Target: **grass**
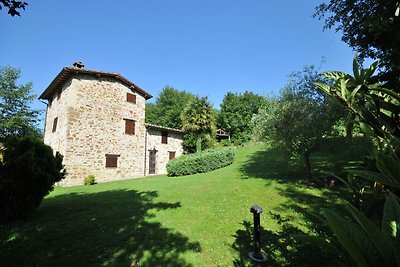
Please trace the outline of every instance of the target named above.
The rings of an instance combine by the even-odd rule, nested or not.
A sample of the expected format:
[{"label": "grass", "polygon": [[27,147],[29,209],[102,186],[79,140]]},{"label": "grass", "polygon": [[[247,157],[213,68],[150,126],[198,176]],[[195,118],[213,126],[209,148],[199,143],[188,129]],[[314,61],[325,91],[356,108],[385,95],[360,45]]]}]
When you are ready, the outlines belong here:
[{"label": "grass", "polygon": [[[0,226],[0,258],[3,266],[233,266],[252,266],[247,256],[251,248],[251,230],[252,214],[248,211],[253,204],[258,204],[265,210],[261,215],[263,248],[269,255],[271,265],[309,265],[310,260],[314,263],[323,262],[324,257],[304,258],[304,248],[310,255],[319,251],[306,248],[294,236],[300,232],[313,234],[317,225],[314,214],[318,214],[321,207],[332,207],[340,204],[340,196],[344,192],[334,189],[308,188],[295,182],[301,177],[301,168],[280,151],[267,149],[263,146],[238,148],[236,161],[230,166],[208,173],[174,178],[163,176],[158,176],[86,186],[55,189],[31,216],[7,225]],[[339,166],[327,166],[323,162],[333,155],[321,153],[314,157],[314,172],[320,175],[320,168],[336,170]]]}]

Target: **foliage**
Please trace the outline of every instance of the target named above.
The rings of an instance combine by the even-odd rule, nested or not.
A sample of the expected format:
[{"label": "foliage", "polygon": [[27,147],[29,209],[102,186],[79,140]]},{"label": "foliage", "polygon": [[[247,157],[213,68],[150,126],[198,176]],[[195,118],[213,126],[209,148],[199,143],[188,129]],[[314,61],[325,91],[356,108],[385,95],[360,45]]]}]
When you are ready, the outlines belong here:
[{"label": "foliage", "polygon": [[235,152],[236,150],[233,146],[228,148],[223,148],[211,150],[206,150],[198,153],[187,155],[182,156],[172,160],[167,163],[167,168],[168,176],[178,176],[209,172],[229,165],[233,163],[235,156]]},{"label": "foliage", "polygon": [[382,78],[390,81],[398,86],[400,85],[400,21],[400,2],[396,0],[357,0],[353,1],[343,0],[330,0],[329,3],[323,3],[318,6],[314,15],[321,19],[325,18],[325,28],[331,28],[336,27],[336,31],[343,33],[342,40],[360,54],[360,58],[364,59],[366,58],[379,59],[383,65],[386,73]]},{"label": "foliage", "polygon": [[28,3],[20,1],[10,0],[0,0],[0,9],[1,11],[3,7],[8,8],[8,14],[9,14],[14,17],[15,15],[20,16],[18,9],[24,9],[25,11],[25,7],[29,4]]},{"label": "foliage", "polygon": [[146,111],[145,118],[146,122],[162,126],[180,129],[183,127],[181,116],[182,111],[185,106],[190,102],[195,99],[194,95],[185,91],[179,91],[170,86],[166,86],[159,95],[154,103],[146,104]]},{"label": "foliage", "polygon": [[230,133],[232,141],[236,144],[241,144],[250,140],[251,134],[251,127],[249,123],[254,114],[257,114],[260,108],[262,108],[266,103],[265,98],[259,95],[247,91],[242,94],[236,94],[229,92],[226,94],[221,104],[220,113],[219,111],[217,122],[217,126],[222,129]]},{"label": "foliage", "polygon": [[0,221],[10,221],[28,213],[37,207],[48,193],[53,190],[54,184],[64,178],[65,174],[62,163],[62,156],[57,152],[55,157],[51,148],[43,143],[39,138],[26,136],[24,137],[9,137],[5,143],[5,148],[3,152],[3,160],[0,166]]},{"label": "foliage", "polygon": [[345,205],[348,212],[353,220],[352,222],[333,211],[328,209],[323,210],[328,225],[332,230],[336,236],[339,242],[351,256],[357,266],[400,266],[400,241],[398,232],[400,228],[400,203],[398,198],[391,192],[385,201],[383,216],[380,229],[376,226],[372,220],[368,219],[365,215],[349,204]]},{"label": "foliage", "polygon": [[335,81],[335,86],[331,86],[320,82],[316,84],[321,90],[335,97],[354,114],[359,118],[361,130],[367,135],[374,139],[376,145],[371,148],[371,156],[374,167],[364,170],[351,170],[352,174],[386,185],[395,190],[400,190],[400,162],[399,158],[400,144],[400,94],[393,89],[384,88],[380,83],[371,83],[378,62],[373,63],[368,69],[359,69],[357,57],[355,57],[353,63],[354,76],[340,72],[326,72],[322,74],[330,78]]},{"label": "foliage", "polygon": [[[373,193],[386,196],[386,201],[383,212],[382,225],[382,230],[377,229],[372,222],[365,218],[365,216],[349,204],[347,210],[359,224],[352,224],[341,216],[330,211],[325,211],[325,216],[331,229],[333,230],[341,244],[359,266],[376,266],[380,261],[387,266],[399,265],[400,254],[399,237],[396,233],[400,220],[400,208],[399,200],[390,191],[399,194],[400,190],[400,160],[399,156],[400,150],[400,95],[396,89],[387,88],[378,83],[373,75],[379,63],[375,62],[367,69],[360,68],[356,55],[353,62],[353,76],[342,72],[335,71],[322,73],[335,82],[334,86],[324,83],[316,83],[316,86],[326,93],[335,97],[359,119],[362,132],[371,138],[375,145],[371,147],[371,155],[365,167],[361,169],[354,169],[349,171],[349,178],[357,177],[374,183]],[[349,182],[350,187],[355,188]],[[376,208],[379,214],[380,208]],[[347,228],[342,226],[346,224]]]},{"label": "foliage", "polygon": [[[198,140],[198,138],[196,134],[192,132],[187,132],[184,134],[183,143],[183,147],[185,152],[188,153],[195,153],[196,151],[197,144]],[[201,151],[210,148],[214,147],[215,140],[213,135],[209,134],[211,135],[206,135],[202,136],[201,141]]]},{"label": "foliage", "polygon": [[254,133],[258,139],[265,140],[272,144],[283,148],[289,151],[292,155],[301,157],[304,161],[306,172],[306,178],[311,180],[310,154],[317,150],[322,140],[331,130],[334,124],[343,114],[342,110],[330,97],[326,97],[317,91],[314,84],[320,77],[313,66],[306,66],[302,72],[297,72],[292,74],[278,101],[271,101],[267,109],[259,111],[259,115],[253,117]]},{"label": "foliage", "polygon": [[29,105],[35,99],[35,95],[31,95],[32,84],[30,83],[23,85],[15,85],[20,76],[20,71],[17,69],[9,67],[5,67],[0,69],[0,139],[3,139],[8,136],[17,135],[27,135],[38,134],[38,131],[36,127],[39,111],[31,109]]},{"label": "foliage", "polygon": [[85,177],[84,180],[84,185],[92,185],[96,184],[96,179],[94,175],[89,175]]},{"label": "foliage", "polygon": [[189,103],[183,110],[181,116],[184,131],[193,133],[196,139],[196,152],[200,152],[202,148],[201,143],[202,145],[203,140],[209,140],[215,138],[215,115],[214,110],[206,97],[201,98],[197,97]]}]

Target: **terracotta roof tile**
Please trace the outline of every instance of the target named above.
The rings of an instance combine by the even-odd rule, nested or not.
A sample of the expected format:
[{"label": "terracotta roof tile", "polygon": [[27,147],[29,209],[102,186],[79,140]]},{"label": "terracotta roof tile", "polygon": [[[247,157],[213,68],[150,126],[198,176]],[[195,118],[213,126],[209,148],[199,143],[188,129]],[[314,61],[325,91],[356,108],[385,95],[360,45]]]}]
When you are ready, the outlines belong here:
[{"label": "terracotta roof tile", "polygon": [[119,81],[127,86],[131,89],[136,91],[145,97],[146,100],[152,98],[152,95],[151,95],[132,82],[127,79],[118,73],[114,73],[98,71],[79,68],[71,67],[64,67],[61,71],[44,91],[39,97],[39,99],[48,99],[68,80],[75,74],[86,74],[95,76],[100,77],[106,77],[113,78]]},{"label": "terracotta roof tile", "polygon": [[146,128],[150,128],[159,130],[163,130],[171,132],[181,133],[185,133],[184,132],[183,130],[167,127],[157,125],[146,123],[145,124]]}]

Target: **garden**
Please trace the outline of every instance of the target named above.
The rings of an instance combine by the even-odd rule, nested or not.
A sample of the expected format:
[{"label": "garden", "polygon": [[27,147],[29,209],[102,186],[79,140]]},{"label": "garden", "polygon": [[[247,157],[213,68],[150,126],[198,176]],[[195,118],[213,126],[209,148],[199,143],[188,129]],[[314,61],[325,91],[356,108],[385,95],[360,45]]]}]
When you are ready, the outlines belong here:
[{"label": "garden", "polygon": [[[342,203],[343,187],[314,187],[302,184],[300,180],[303,170],[285,152],[259,145],[238,148],[235,161],[232,165],[212,172],[178,177],[159,176],[86,186],[65,188],[57,187],[30,216],[2,226],[0,237],[1,242],[0,257],[4,266],[190,266],[252,266],[248,254],[252,249],[252,214],[248,211],[253,204],[259,204],[264,210],[261,215],[262,233],[262,248],[269,256],[269,264],[278,265],[308,266],[312,264],[329,264],[329,259],[322,257],[319,248],[303,242],[300,235],[315,236],[322,225],[316,218],[322,207],[336,207]],[[345,154],[335,160],[339,165],[327,165],[340,148],[327,144],[324,150],[313,157],[314,172],[322,178],[327,172],[336,170],[353,155]],[[354,144],[354,149],[362,149],[359,144]]]}]

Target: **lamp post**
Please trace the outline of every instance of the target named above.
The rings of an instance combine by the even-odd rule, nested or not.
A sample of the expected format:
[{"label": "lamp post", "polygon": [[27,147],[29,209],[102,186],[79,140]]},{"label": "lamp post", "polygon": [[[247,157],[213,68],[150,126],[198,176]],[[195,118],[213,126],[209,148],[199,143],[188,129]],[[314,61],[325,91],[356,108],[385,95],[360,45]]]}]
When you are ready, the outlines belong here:
[{"label": "lamp post", "polygon": [[259,205],[254,205],[250,208],[250,212],[253,213],[254,228],[254,232],[253,237],[254,235],[254,251],[253,251],[249,253],[249,257],[254,261],[259,262],[266,262],[267,260],[267,256],[265,253],[261,252],[261,235],[260,216],[261,212],[262,214],[262,209]]}]

